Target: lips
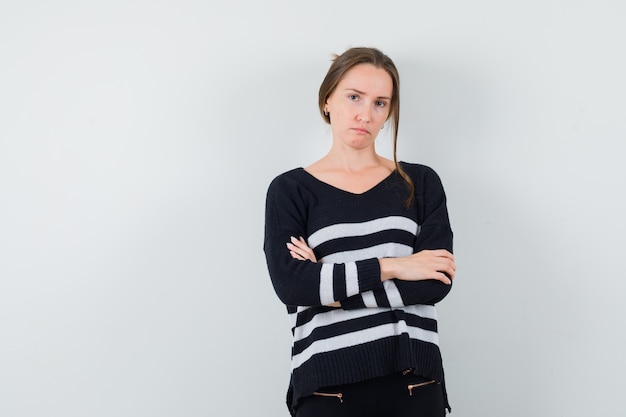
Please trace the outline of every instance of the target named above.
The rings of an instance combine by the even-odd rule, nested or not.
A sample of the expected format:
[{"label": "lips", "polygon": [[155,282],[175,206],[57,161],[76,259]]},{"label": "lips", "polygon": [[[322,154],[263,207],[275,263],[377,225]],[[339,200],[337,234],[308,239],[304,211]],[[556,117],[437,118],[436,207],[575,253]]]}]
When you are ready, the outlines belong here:
[{"label": "lips", "polygon": [[361,134],[366,134],[370,132],[367,129],[363,128],[352,128],[355,132]]}]

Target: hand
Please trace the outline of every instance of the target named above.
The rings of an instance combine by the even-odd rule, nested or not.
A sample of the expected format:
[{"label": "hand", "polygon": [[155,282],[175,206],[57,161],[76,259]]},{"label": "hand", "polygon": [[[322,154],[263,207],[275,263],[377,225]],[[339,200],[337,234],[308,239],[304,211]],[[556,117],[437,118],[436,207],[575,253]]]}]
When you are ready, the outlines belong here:
[{"label": "hand", "polygon": [[317,262],[315,255],[312,249],[308,245],[304,239],[305,238],[299,237],[299,240],[294,237],[290,237],[291,242],[286,244],[291,256],[295,259],[300,260],[309,260],[313,262]]},{"label": "hand", "polygon": [[[295,259],[300,260],[309,260],[313,262],[317,262],[313,250],[309,247],[304,238],[300,237],[297,239],[294,237],[290,237],[291,242],[286,244],[291,256]],[[330,307],[334,307],[338,308],[342,306],[339,301],[336,301],[327,305]]]},{"label": "hand", "polygon": [[448,251],[444,249],[436,250],[424,250],[410,256],[399,258],[384,258],[379,260],[381,268],[381,279],[384,280],[396,278],[402,280],[411,281],[426,280],[431,279],[438,280],[446,284],[451,284],[455,276],[456,266],[454,260],[454,256]]}]

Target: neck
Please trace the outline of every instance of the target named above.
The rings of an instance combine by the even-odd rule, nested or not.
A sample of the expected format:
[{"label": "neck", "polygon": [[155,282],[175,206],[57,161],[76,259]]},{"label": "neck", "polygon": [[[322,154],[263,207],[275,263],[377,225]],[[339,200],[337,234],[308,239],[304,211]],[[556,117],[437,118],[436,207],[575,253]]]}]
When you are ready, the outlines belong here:
[{"label": "neck", "polygon": [[385,159],[376,153],[374,148],[370,147],[362,149],[344,148],[337,146],[333,146],[324,158],[329,166],[338,170],[344,170],[350,172],[356,172],[385,164]]}]

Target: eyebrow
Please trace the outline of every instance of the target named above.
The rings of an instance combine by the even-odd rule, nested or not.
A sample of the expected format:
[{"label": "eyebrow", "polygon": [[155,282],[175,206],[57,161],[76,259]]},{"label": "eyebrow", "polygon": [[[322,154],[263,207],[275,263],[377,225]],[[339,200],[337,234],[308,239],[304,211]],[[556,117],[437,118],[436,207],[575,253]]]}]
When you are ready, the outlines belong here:
[{"label": "eyebrow", "polygon": [[[347,88],[344,90],[351,91],[352,91],[362,95],[365,95],[366,93],[353,88]],[[384,96],[380,96],[376,98],[378,99],[382,99],[391,100],[391,98],[389,97]]]}]

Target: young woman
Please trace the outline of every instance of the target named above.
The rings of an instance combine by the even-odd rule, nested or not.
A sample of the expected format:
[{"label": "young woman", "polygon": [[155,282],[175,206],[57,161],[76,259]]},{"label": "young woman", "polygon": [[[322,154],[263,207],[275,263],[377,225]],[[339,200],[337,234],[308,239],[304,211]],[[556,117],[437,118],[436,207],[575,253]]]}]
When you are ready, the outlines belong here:
[{"label": "young woman", "polygon": [[[456,268],[452,251],[452,233],[449,222],[444,191],[438,175],[427,166],[396,161],[396,147],[399,118],[399,75],[391,58],[374,48],[351,48],[335,58],[319,90],[319,106],[322,117],[331,127],[333,142],[328,153],[310,166],[291,170],[276,177],[267,191],[264,249],[270,276],[277,295],[286,306],[291,320],[293,337],[291,378],[286,402],[292,415],[297,417],[442,416],[449,407],[445,390],[443,368],[438,342],[435,304],[449,293]],[[384,158],[376,153],[375,139],[388,121],[394,137],[394,161]]]}]

